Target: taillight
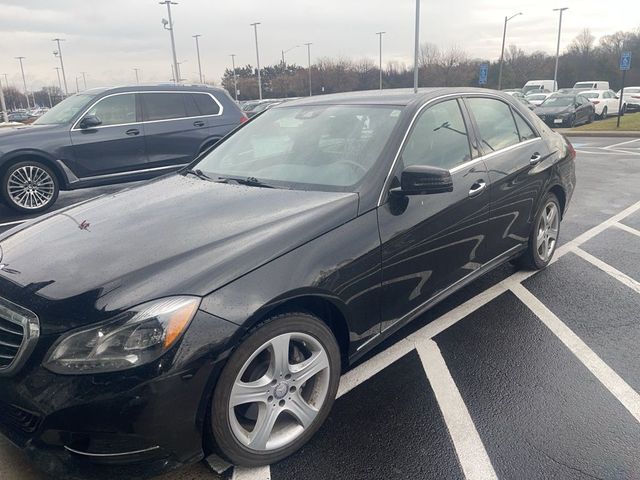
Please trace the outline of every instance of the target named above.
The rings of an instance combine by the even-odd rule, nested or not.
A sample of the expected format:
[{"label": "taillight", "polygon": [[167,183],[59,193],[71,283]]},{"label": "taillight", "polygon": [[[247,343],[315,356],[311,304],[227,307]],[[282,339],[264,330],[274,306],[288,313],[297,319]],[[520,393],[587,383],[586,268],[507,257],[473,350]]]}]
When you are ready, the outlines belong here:
[{"label": "taillight", "polygon": [[571,143],[570,141],[565,139],[567,148],[567,152],[569,157],[571,160],[575,160],[577,154],[575,149]]},{"label": "taillight", "polygon": [[640,99],[640,96],[633,96],[630,98],[639,99]]},{"label": "taillight", "polygon": [[601,102],[598,100],[592,100],[592,103],[594,104],[598,104]]},{"label": "taillight", "polygon": [[247,116],[243,115],[242,115],[240,119],[240,124],[242,124],[246,123],[249,119]]}]

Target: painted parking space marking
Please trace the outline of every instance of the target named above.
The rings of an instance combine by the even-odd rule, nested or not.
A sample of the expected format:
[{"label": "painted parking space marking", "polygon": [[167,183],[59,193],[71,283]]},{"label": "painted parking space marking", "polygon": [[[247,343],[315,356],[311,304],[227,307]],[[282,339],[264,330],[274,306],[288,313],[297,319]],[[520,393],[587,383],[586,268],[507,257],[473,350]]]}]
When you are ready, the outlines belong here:
[{"label": "painted parking space marking", "polygon": [[635,292],[640,293],[640,283],[627,275],[606,263],[583,250],[577,247],[573,249],[573,253],[579,256],[592,264],[630,288],[634,290]]},{"label": "painted parking space marking", "polygon": [[545,324],[580,361],[634,417],[640,423],[640,395],[632,388],[583,341],[533,294],[519,283],[513,283],[510,287],[511,291]]},{"label": "painted parking space marking", "polygon": [[640,237],[640,230],[638,230],[625,224],[618,222],[614,224],[615,227],[620,229],[637,236]]},{"label": "painted parking space marking", "polygon": [[452,377],[436,343],[432,340],[422,340],[416,345],[424,369],[435,394],[457,453],[463,471],[467,480],[490,480],[497,479],[497,476],[463,399]]},{"label": "painted parking space marking", "polygon": [[252,468],[235,467],[232,476],[232,480],[270,480],[271,478],[270,469],[267,465],[266,467]]}]

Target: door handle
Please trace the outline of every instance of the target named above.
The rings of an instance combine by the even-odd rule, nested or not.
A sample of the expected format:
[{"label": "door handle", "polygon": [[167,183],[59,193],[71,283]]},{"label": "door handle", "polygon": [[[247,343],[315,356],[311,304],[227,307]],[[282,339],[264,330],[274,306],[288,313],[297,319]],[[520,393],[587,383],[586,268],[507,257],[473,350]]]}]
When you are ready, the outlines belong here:
[{"label": "door handle", "polygon": [[129,136],[136,136],[140,134],[140,131],[137,129],[130,129],[126,131],[125,134]]},{"label": "door handle", "polygon": [[481,194],[486,188],[486,182],[483,180],[477,180],[472,186],[470,190],[468,195],[472,198],[477,196]]},{"label": "door handle", "polygon": [[531,157],[530,159],[530,163],[531,165],[535,165],[541,161],[542,160],[542,156],[539,152],[535,152]]},{"label": "door handle", "polygon": [[204,121],[196,121],[192,124],[197,127],[201,127],[205,126],[205,125]]}]

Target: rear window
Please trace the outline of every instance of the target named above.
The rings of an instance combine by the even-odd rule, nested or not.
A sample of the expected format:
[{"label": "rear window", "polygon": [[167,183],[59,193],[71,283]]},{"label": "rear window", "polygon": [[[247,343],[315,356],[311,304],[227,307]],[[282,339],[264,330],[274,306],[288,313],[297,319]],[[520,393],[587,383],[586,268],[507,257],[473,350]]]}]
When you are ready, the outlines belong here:
[{"label": "rear window", "polygon": [[574,85],[574,88],[593,88],[594,86],[595,85],[591,82],[579,82]]},{"label": "rear window", "polygon": [[191,93],[191,96],[195,102],[199,112],[202,115],[216,115],[220,113],[220,106],[209,93]]},{"label": "rear window", "polygon": [[599,94],[597,93],[583,93],[581,95],[587,98],[593,99],[594,98],[599,98]]},{"label": "rear window", "polygon": [[181,93],[143,93],[141,96],[145,121],[150,121],[170,119],[183,118],[187,116],[186,107],[183,98],[185,95]]},{"label": "rear window", "polygon": [[640,88],[625,88],[625,93],[640,93]]}]

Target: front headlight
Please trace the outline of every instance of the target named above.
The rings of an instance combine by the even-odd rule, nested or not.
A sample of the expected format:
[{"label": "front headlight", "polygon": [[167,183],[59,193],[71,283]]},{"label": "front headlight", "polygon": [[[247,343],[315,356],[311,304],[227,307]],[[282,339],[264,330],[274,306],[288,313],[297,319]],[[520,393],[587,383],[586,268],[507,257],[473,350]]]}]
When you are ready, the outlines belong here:
[{"label": "front headlight", "polygon": [[166,298],[146,303],[120,314],[110,321],[95,327],[75,332],[64,337],[55,345],[45,361],[44,366],[55,373],[68,374],[89,374],[111,372],[128,369],[154,361],[170,349],[186,329],[194,316],[200,304],[200,299],[196,297],[182,296]]}]

